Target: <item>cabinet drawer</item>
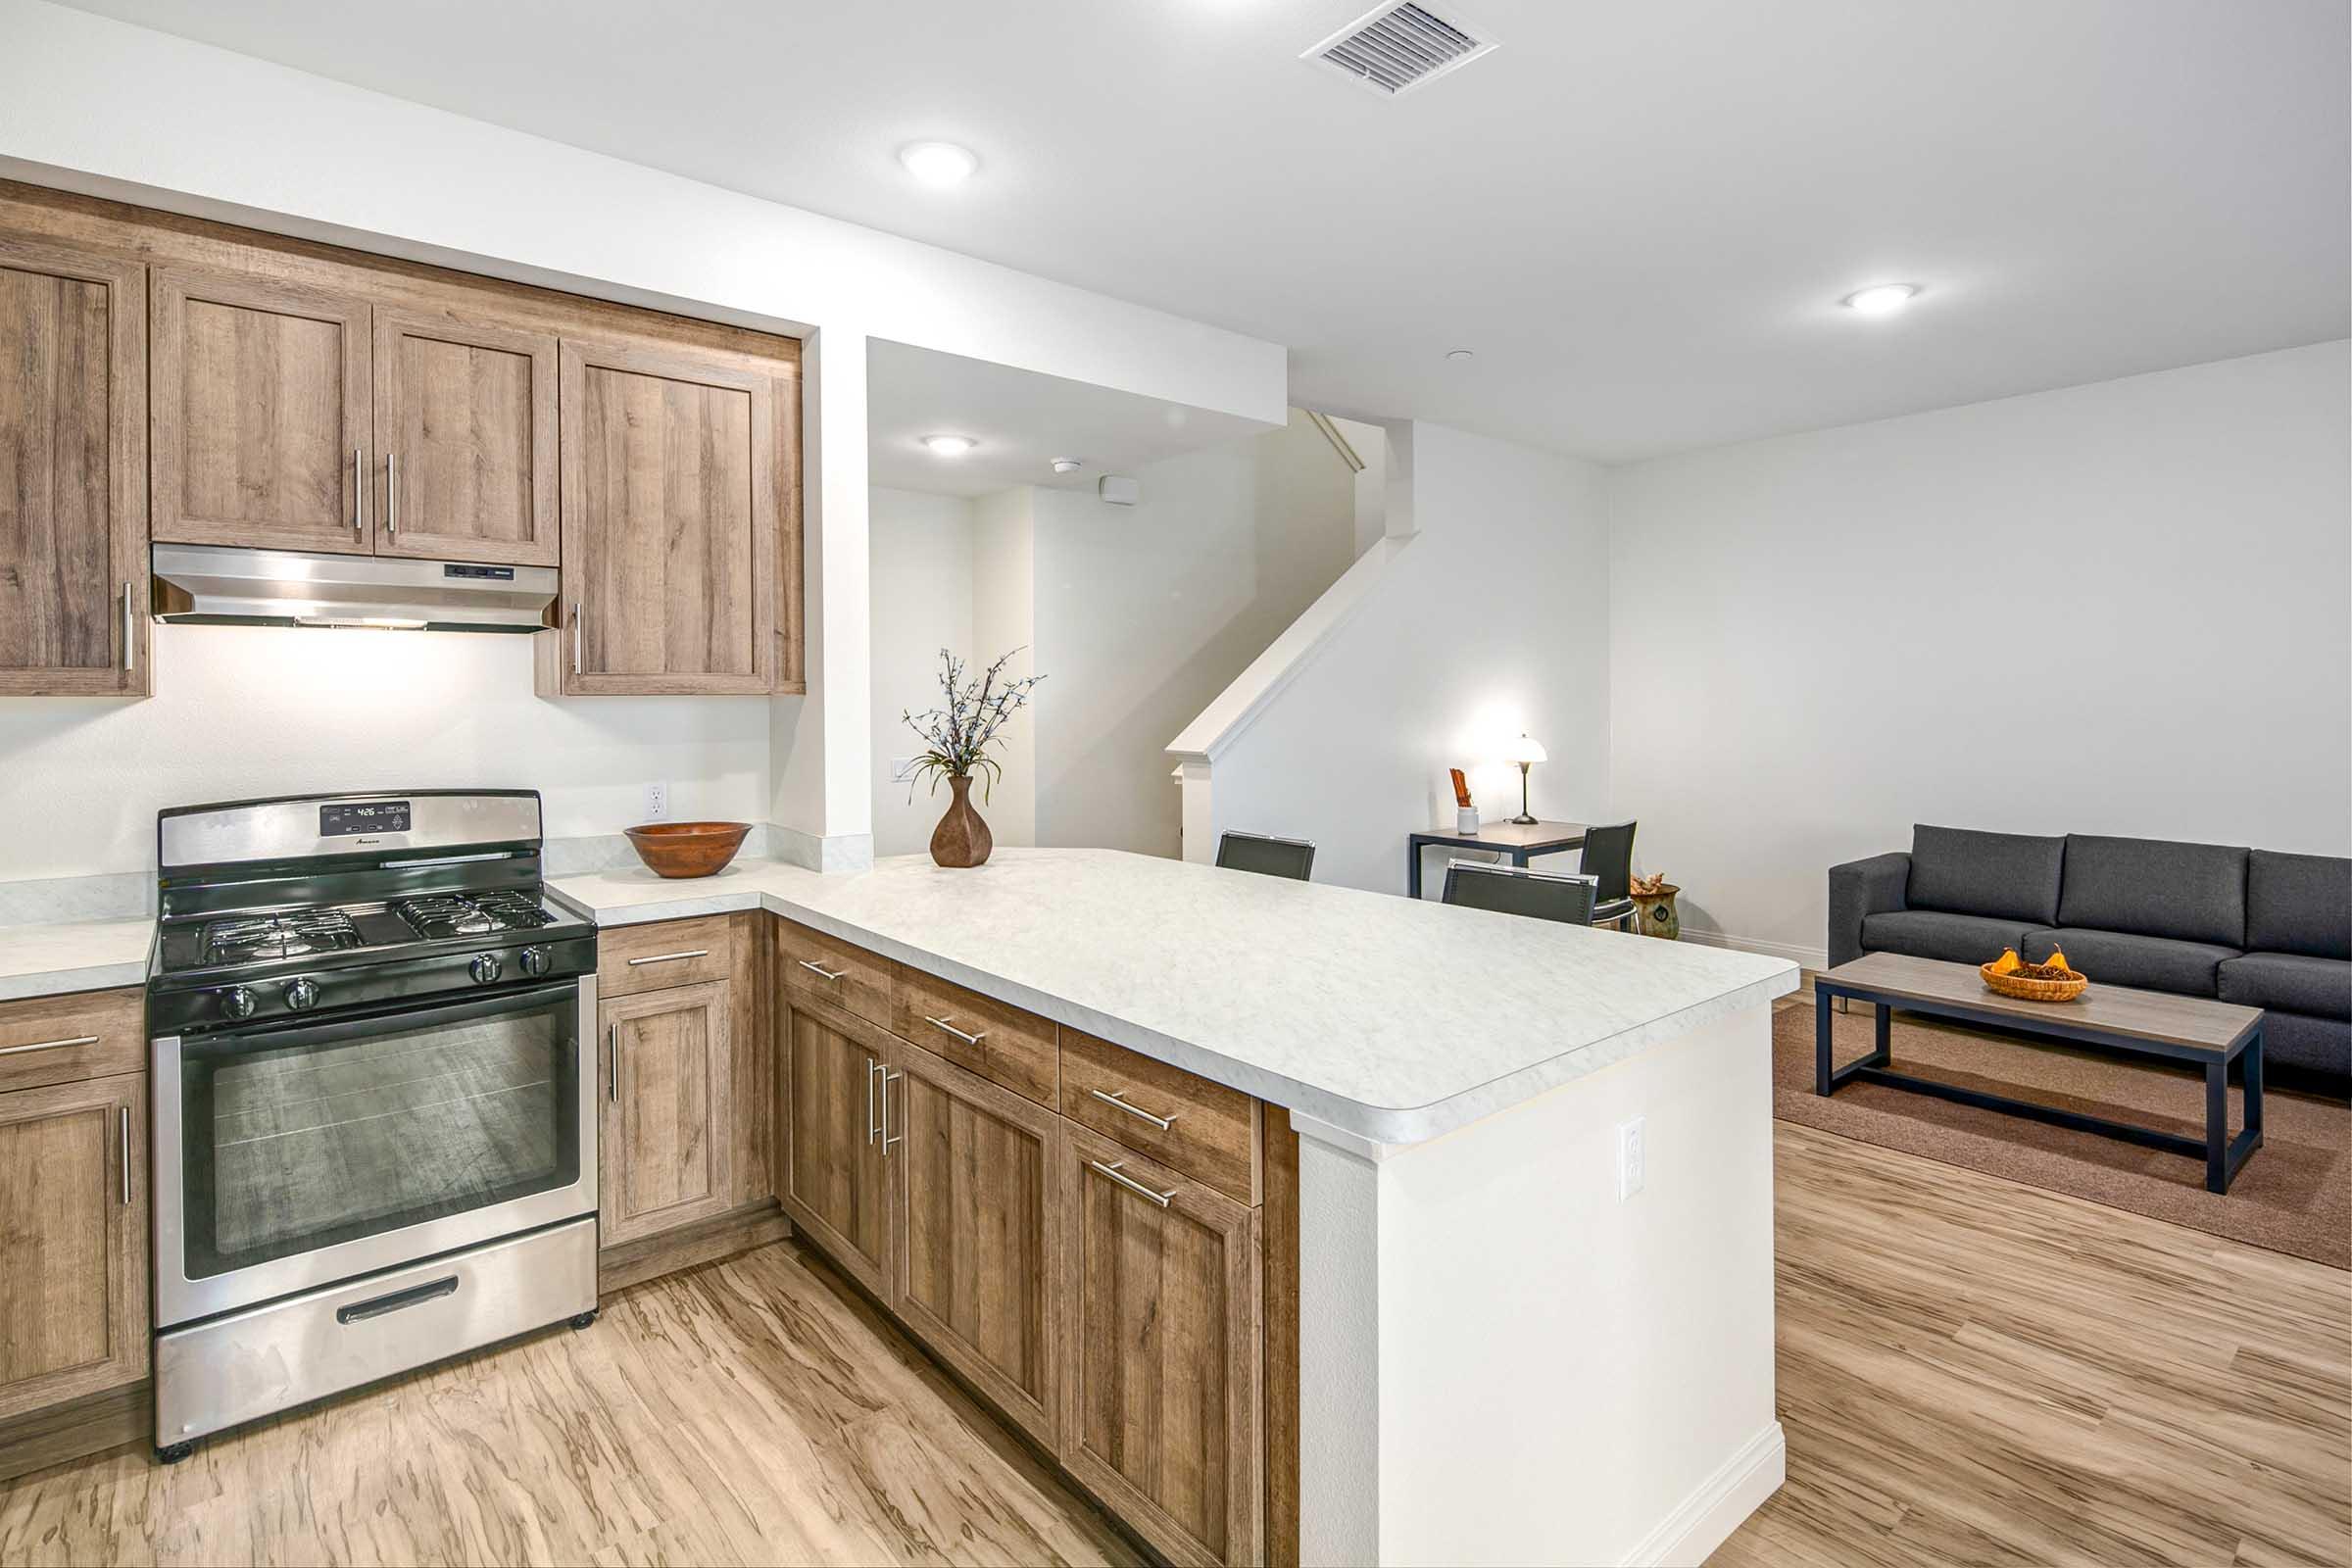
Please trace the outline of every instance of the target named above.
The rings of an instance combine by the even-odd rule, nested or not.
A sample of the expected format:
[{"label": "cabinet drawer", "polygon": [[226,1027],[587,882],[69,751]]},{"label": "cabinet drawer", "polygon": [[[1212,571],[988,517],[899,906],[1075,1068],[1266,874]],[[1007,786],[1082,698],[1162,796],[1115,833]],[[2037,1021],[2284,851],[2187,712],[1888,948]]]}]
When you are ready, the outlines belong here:
[{"label": "cabinet drawer", "polygon": [[148,1058],[144,1034],[144,992],[134,989],[72,994],[0,1004],[0,1092],[145,1071]]},{"label": "cabinet drawer", "polygon": [[778,940],[781,974],[791,994],[829,1004],[886,1029],[892,1028],[897,967],[892,961],[795,922],[778,920]]},{"label": "cabinet drawer", "polygon": [[1260,1103],[1251,1097],[1071,1028],[1060,1031],[1064,1116],[1253,1207],[1260,1201]]},{"label": "cabinet drawer", "polygon": [[602,1000],[665,988],[729,979],[733,968],[733,934],[728,916],[718,916],[607,928],[599,932],[599,987]]},{"label": "cabinet drawer", "polygon": [[894,1032],[956,1065],[1051,1108],[1058,1108],[1059,1057],[1056,1026],[1053,1022],[915,969],[900,967]]}]

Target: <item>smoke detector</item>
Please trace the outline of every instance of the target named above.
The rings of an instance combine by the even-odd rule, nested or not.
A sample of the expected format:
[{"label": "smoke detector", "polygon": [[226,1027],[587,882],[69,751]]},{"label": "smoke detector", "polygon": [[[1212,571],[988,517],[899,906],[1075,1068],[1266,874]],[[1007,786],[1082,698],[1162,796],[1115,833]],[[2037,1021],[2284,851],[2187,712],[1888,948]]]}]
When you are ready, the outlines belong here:
[{"label": "smoke detector", "polygon": [[1301,59],[1322,64],[1385,98],[1391,98],[1461,67],[1492,50],[1495,42],[1477,27],[1441,16],[1413,0],[1393,0],[1302,53]]}]

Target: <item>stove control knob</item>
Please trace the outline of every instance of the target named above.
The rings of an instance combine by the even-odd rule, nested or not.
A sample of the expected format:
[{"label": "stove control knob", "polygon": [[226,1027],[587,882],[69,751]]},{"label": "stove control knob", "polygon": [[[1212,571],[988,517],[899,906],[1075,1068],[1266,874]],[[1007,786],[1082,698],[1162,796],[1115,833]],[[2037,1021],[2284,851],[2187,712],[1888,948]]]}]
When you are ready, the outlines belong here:
[{"label": "stove control knob", "polygon": [[540,977],[547,973],[551,965],[552,956],[549,949],[543,946],[530,946],[523,949],[519,956],[521,967],[530,977]]},{"label": "stove control knob", "polygon": [[233,986],[220,994],[220,1004],[222,1011],[231,1018],[240,1020],[250,1018],[256,1010],[258,1004],[257,1000],[251,990],[243,986]]},{"label": "stove control knob", "polygon": [[481,954],[473,957],[469,965],[470,976],[478,984],[489,984],[500,978],[502,971],[501,961],[495,955]]},{"label": "stove control knob", "polygon": [[318,989],[316,982],[306,977],[300,977],[286,983],[283,989],[284,1001],[290,1009],[298,1011],[307,1010],[316,1006],[318,1000]]}]

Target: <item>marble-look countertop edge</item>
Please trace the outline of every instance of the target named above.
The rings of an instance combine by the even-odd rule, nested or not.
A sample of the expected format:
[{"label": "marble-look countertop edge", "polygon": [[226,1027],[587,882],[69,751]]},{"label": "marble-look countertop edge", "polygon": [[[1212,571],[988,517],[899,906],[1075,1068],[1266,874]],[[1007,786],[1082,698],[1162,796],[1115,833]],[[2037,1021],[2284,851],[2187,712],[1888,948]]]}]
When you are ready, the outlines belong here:
[{"label": "marble-look countertop edge", "polygon": [[[679,892],[608,906],[564,888],[563,878],[555,886],[595,913],[600,926],[620,926],[760,908],[994,998],[1380,1144],[1424,1143],[1625,1059],[1646,1048],[1751,1005],[1762,1005],[1796,989],[1801,971],[1795,963],[1697,1003],[1551,1056],[1427,1105],[1384,1106],[1346,1099],[1253,1063],[1237,1059],[993,972],[984,971],[797,902],[785,894],[755,884],[722,892]],[[767,866],[746,866],[752,876],[761,875]],[[777,868],[808,875],[802,867]]]},{"label": "marble-look countertop edge", "polygon": [[155,929],[152,919],[141,918],[54,924],[0,927],[0,1001],[15,1001],[137,986],[146,982]]}]

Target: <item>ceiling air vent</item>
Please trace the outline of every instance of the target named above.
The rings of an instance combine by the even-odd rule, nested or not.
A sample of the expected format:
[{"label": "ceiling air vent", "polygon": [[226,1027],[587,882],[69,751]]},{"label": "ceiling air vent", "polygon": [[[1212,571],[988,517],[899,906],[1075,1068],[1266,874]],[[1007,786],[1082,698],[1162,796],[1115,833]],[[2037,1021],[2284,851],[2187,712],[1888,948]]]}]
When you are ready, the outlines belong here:
[{"label": "ceiling air vent", "polygon": [[1493,49],[1493,41],[1409,0],[1385,5],[1307,51],[1300,58],[1323,63],[1382,96],[1389,98],[1453,70]]}]

